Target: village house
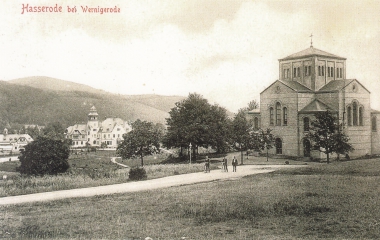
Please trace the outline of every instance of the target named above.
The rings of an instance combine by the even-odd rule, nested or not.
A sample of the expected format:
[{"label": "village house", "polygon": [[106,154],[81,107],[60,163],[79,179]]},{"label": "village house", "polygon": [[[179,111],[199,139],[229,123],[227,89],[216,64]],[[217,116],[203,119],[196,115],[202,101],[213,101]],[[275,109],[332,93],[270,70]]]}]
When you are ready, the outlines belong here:
[{"label": "village house", "polygon": [[32,138],[30,135],[26,134],[8,134],[8,131],[6,127],[3,132],[3,134],[0,134],[0,152],[3,154],[9,154],[13,153],[14,154],[18,154],[22,148],[23,150],[25,146],[26,145],[34,140]]},{"label": "village house", "polygon": [[94,105],[90,110],[86,124],[76,124],[67,128],[66,133],[66,138],[72,139],[73,147],[77,148],[89,146],[93,146],[100,147],[102,144],[107,146],[107,148],[116,148],[123,139],[123,134],[131,131],[131,127],[129,123],[119,118],[106,118],[102,121],[99,120],[99,116]]},{"label": "village house", "polygon": [[375,154],[380,154],[380,133],[377,126],[380,120],[380,112],[372,109],[370,105],[370,91],[356,79],[346,79],[346,58],[341,57],[315,48],[311,45],[309,48],[281,59],[279,59],[279,79],[274,82],[260,93],[260,108],[249,112],[248,116],[253,119],[254,127],[265,129],[270,128],[275,138],[275,147],[269,151],[273,154],[300,157],[310,157],[319,158],[323,157],[320,152],[312,149],[310,141],[305,137],[309,130],[311,122],[315,119],[315,113],[328,110],[337,116],[340,123],[344,124],[344,133],[349,136],[350,142],[355,149],[349,156],[356,157]]}]

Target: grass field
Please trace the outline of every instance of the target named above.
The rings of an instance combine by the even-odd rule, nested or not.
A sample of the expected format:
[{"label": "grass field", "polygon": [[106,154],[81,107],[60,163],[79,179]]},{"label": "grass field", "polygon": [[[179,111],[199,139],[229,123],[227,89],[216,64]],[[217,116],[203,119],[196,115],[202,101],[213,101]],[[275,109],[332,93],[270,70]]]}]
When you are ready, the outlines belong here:
[{"label": "grass field", "polygon": [[[74,155],[70,155],[69,162],[71,167],[66,173],[55,176],[22,176],[15,170],[20,163],[16,161],[0,163],[0,179],[3,175],[7,175],[7,181],[0,180],[0,192],[0,197],[11,196],[35,193],[70,189],[90,187],[122,183],[129,181],[129,170],[110,161],[111,157],[115,156],[115,151],[97,151],[96,153],[92,152],[86,154]],[[203,170],[203,164],[192,164],[190,167],[189,164],[158,164],[167,159],[167,155],[163,154],[162,155],[148,156],[144,159],[148,179],[151,179],[187,173],[199,172]],[[137,159],[119,161],[131,167],[139,166],[141,160]],[[217,166],[213,166],[215,169]]]},{"label": "grass field", "polygon": [[372,159],[343,162],[335,162],[331,164],[317,164],[302,168],[281,170],[274,173],[255,175],[236,180],[206,183],[135,193],[76,199],[69,199],[45,203],[27,204],[16,206],[5,206],[0,208],[0,238],[70,238],[93,239],[143,239],[148,236],[156,239],[218,239],[380,239],[380,159]]}]

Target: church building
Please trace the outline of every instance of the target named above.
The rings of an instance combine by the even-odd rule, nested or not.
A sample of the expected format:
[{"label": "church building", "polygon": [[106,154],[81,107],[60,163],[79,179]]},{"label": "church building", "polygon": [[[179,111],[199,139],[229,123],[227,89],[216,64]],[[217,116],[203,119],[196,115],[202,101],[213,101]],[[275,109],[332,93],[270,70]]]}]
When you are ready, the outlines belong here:
[{"label": "church building", "polygon": [[310,141],[305,137],[309,130],[311,122],[315,119],[315,113],[328,110],[337,116],[340,123],[344,124],[344,132],[350,138],[350,142],[355,150],[350,153],[350,157],[359,157],[368,154],[380,154],[380,137],[377,126],[380,119],[380,111],[372,110],[370,104],[370,91],[356,79],[346,79],[346,58],[335,55],[315,48],[311,44],[309,48],[281,59],[279,59],[279,79],[274,82],[260,93],[260,109],[256,109],[247,113],[253,120],[255,128],[271,129],[275,139],[275,147],[270,150],[272,154],[300,157],[324,158],[319,151],[312,150]]}]

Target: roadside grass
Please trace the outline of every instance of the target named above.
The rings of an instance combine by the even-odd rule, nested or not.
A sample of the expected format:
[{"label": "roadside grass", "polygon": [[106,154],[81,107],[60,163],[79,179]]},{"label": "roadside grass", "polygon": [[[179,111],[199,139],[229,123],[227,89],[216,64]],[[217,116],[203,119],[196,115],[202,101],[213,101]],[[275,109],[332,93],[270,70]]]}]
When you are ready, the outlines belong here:
[{"label": "roadside grass", "polygon": [[[111,162],[110,159],[115,154],[110,151],[99,151],[96,153],[86,153],[79,155],[71,155],[69,161],[71,166],[68,172],[54,176],[23,176],[16,172],[13,172],[20,163],[18,161],[10,162],[0,163],[0,179],[3,175],[7,175],[7,180],[0,180],[0,192],[0,197],[20,195],[70,189],[90,187],[122,183],[129,181],[128,177],[129,169],[121,167],[116,164]],[[157,157],[151,156],[146,158],[144,167],[147,173],[148,179],[160,178],[162,177],[203,171],[203,164],[172,164],[157,164]]]},{"label": "roadside grass", "polygon": [[85,198],[69,199],[49,202],[0,207],[0,238],[45,238],[118,239],[143,239],[148,236],[154,239],[180,239],[184,236],[188,239],[380,239],[380,201],[379,197],[380,159],[371,159],[328,164],[317,164],[301,168],[283,169],[272,173],[255,175],[232,181],[218,181],[142,192]]},{"label": "roadside grass", "polygon": [[19,166],[19,161],[7,161],[9,162],[4,162],[0,163],[0,172],[17,172],[16,168]]}]

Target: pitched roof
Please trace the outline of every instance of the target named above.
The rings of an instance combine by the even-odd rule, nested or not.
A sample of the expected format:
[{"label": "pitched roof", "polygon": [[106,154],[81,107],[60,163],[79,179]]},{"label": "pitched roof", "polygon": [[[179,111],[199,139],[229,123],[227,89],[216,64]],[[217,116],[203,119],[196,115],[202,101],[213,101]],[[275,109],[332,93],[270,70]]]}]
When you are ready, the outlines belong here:
[{"label": "pitched roof", "polygon": [[315,56],[327,57],[332,58],[336,58],[344,60],[346,60],[346,58],[341,57],[312,47],[309,48],[304,50],[293,54],[281,59],[279,59],[279,61],[284,60],[288,60],[292,59],[308,57]]},{"label": "pitched roof", "polygon": [[3,135],[5,134],[0,134],[0,143],[9,142],[14,141],[12,142],[20,141],[20,139],[24,139],[28,142],[34,141],[33,140],[29,134],[11,134]]},{"label": "pitched roof", "polygon": [[318,99],[315,99],[309,104],[301,110],[300,109],[299,113],[310,113],[323,112],[328,110],[331,111],[336,111],[336,110],[324,103]]},{"label": "pitched roof", "polygon": [[311,92],[313,91],[300,83],[296,81],[282,81],[280,80],[278,81],[286,85],[287,85],[287,86],[295,91],[300,92]]},{"label": "pitched roof", "polygon": [[247,112],[247,114],[255,114],[260,113],[260,109],[258,108],[256,109],[254,109]]},{"label": "pitched roof", "polygon": [[345,79],[343,80],[335,80],[331,81],[320,89],[318,92],[334,92],[342,90],[344,88],[354,81],[355,81],[363,87],[366,91],[371,92],[363,86],[358,80],[354,79]]},{"label": "pitched roof", "polygon": [[99,132],[106,133],[111,133],[116,126],[119,126],[124,128],[125,130],[130,129],[130,127],[128,123],[120,118],[108,118],[101,122],[100,125],[101,126]]},{"label": "pitched roof", "polygon": [[277,82],[279,82],[296,92],[313,92],[313,91],[298,82],[294,81],[287,81],[277,80],[274,82],[266,88],[260,93],[262,93],[268,89],[274,84]]},{"label": "pitched roof", "polygon": [[87,125],[85,124],[76,124],[72,126],[69,126],[67,129],[67,133],[70,135],[75,133],[84,134],[86,133],[86,129]]}]

